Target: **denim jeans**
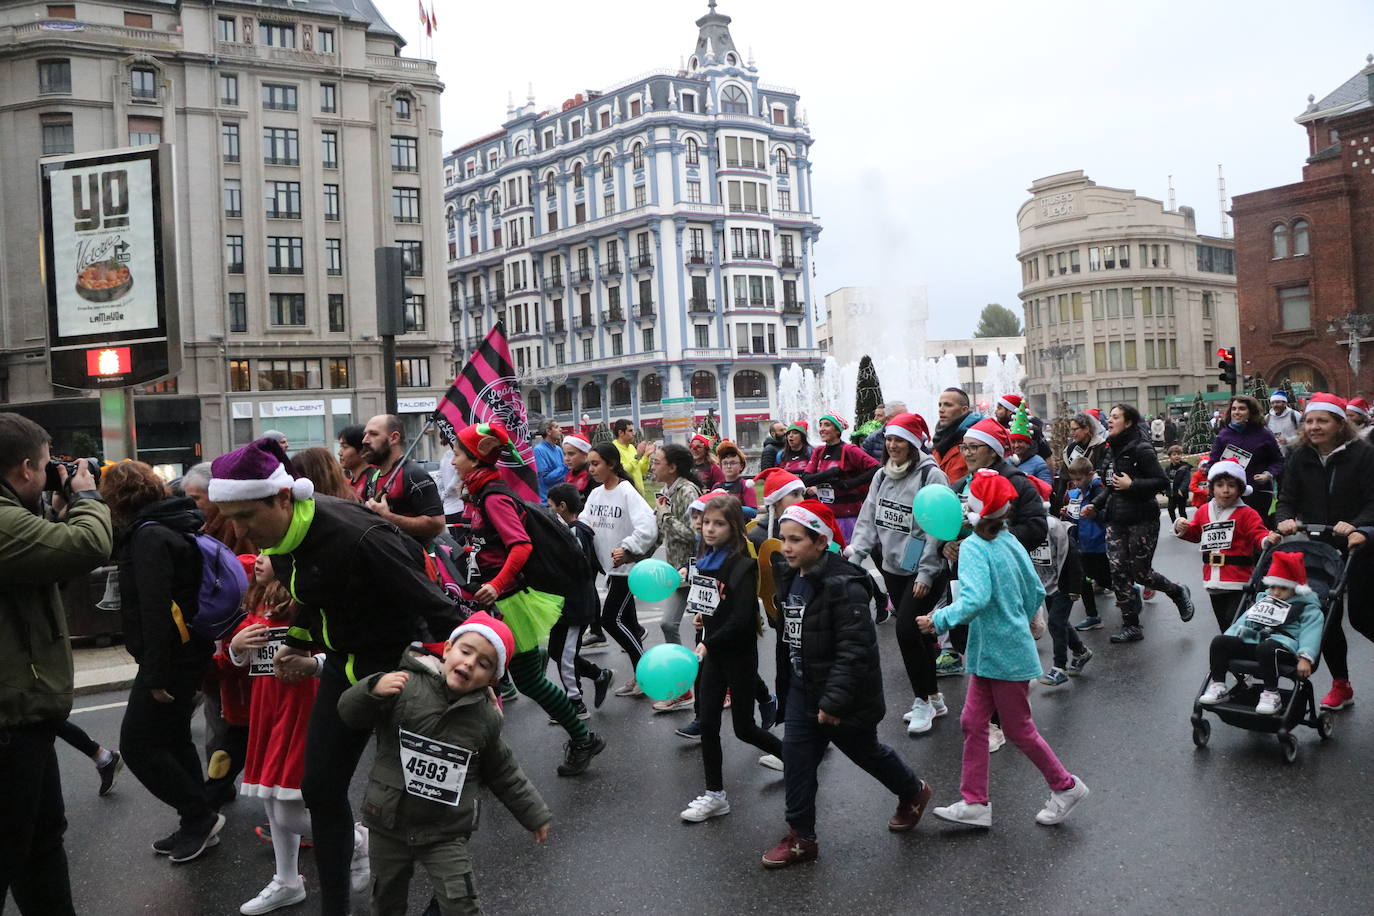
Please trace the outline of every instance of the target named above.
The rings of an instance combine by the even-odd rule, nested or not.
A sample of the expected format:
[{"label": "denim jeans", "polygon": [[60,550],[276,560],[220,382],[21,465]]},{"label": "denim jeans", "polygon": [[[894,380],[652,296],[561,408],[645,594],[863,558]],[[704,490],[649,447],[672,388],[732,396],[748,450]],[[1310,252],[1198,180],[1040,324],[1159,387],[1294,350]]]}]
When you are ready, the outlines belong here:
[{"label": "denim jeans", "polygon": [[677,588],[663,603],[664,607],[660,623],[665,643],[682,644],[681,631],[681,622],[685,612],[688,590],[684,588]]},{"label": "denim jeans", "polygon": [[1076,655],[1083,653],[1084,646],[1077,632],[1069,623],[1073,600],[1069,594],[1061,590],[1047,599],[1048,628],[1053,641],[1053,666],[1063,669],[1067,662],[1069,649]]},{"label": "denim jeans", "polygon": [[791,680],[786,704],[783,749],[786,817],[789,826],[805,839],[815,837],[815,804],[818,787],[817,771],[825,748],[832,743],[849,759],[876,779],[900,799],[914,797],[920,790],[920,781],[908,765],[888,746],[878,741],[875,725],[842,724],[831,726],[818,723],[816,699],[809,696],[801,679],[794,676]]}]

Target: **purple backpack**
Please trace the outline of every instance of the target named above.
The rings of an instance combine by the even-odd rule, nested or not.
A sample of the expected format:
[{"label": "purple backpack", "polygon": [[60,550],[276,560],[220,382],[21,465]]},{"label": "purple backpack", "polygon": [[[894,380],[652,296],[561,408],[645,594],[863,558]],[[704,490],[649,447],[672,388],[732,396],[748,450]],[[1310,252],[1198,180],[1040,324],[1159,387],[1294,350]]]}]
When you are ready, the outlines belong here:
[{"label": "purple backpack", "polygon": [[[232,631],[244,616],[241,606],[248,587],[247,576],[239,559],[227,546],[214,537],[203,532],[186,534],[197,548],[201,559],[201,573],[196,612],[186,623],[192,632],[208,640],[219,640]],[[158,524],[149,520],[143,525]]]}]

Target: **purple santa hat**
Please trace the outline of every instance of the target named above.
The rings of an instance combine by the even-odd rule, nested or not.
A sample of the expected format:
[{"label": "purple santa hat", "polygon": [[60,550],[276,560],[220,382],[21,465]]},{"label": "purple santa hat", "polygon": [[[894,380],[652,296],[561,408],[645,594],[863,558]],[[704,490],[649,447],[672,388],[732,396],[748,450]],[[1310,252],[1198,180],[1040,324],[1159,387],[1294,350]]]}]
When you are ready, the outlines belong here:
[{"label": "purple santa hat", "polygon": [[273,496],[283,489],[289,489],[293,500],[302,501],[312,498],[315,488],[311,481],[296,474],[279,441],[273,438],[264,437],[219,457],[212,462],[208,496],[213,503],[259,499]]}]

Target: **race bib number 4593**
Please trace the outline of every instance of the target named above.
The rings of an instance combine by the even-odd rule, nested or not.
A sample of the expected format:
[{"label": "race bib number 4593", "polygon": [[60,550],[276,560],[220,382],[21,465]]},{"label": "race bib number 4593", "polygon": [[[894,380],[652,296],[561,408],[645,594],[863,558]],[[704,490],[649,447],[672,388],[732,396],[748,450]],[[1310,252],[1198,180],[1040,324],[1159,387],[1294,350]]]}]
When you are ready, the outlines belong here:
[{"label": "race bib number 4593", "polygon": [[451,806],[459,805],[472,752],[458,746],[426,737],[403,729],[399,729],[400,753],[406,792],[417,797]]}]

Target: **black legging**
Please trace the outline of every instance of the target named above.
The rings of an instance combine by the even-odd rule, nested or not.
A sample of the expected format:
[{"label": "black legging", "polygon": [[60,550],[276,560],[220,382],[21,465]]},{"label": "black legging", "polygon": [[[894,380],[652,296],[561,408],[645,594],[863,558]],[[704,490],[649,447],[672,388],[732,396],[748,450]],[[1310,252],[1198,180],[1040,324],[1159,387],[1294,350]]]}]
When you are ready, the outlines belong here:
[{"label": "black legging", "polygon": [[1235,589],[1236,590],[1214,591],[1209,593],[1212,608],[1220,630],[1223,634],[1229,628],[1235,617],[1243,596],[1243,590]]},{"label": "black legging", "polygon": [[82,729],[70,720],[66,719],[56,726],[56,735],[73,748],[93,759],[98,755],[101,746]]},{"label": "black legging", "polygon": [[921,633],[916,624],[916,618],[928,614],[949,585],[947,573],[937,576],[926,596],[917,599],[912,591],[916,576],[894,574],[880,568],[888,594],[895,611],[895,632],[908,678],[915,697],[924,699],[939,692],[935,662],[937,648],[934,636]]},{"label": "black legging", "polygon": [[630,657],[631,669],[635,668],[644,651],[643,641],[646,633],[638,621],[635,600],[628,589],[628,575],[607,575],[608,588],[600,616],[600,622],[603,629]]},{"label": "black legging", "polygon": [[746,648],[732,652],[708,653],[701,666],[697,686],[699,694],[698,717],[701,728],[702,757],[707,790],[720,791],[724,789],[722,770],[723,758],[720,730],[725,694],[728,688],[737,700],[731,705],[731,717],[735,736],[769,754],[781,756],[783,743],[776,736],[760,727],[755,720],[753,705],[745,700],[753,694],[757,680],[758,655],[756,645],[752,644]]},{"label": "black legging", "polygon": [[338,715],[338,699],[350,685],[343,669],[346,658],[328,653],[307,731],[301,789],[304,802],[310,811],[320,892],[320,912],[326,916],[348,913],[350,889],[350,868],[354,845],[354,821],[348,795],[351,779],[371,736],[371,731],[353,729],[344,724]]},{"label": "black legging", "polygon": [[1080,589],[1086,615],[1090,617],[1099,617],[1095,589],[1098,585],[1104,588],[1110,587],[1111,579],[1110,567],[1106,553],[1079,553],[1084,577]]},{"label": "black legging", "polygon": [[1250,660],[1258,662],[1262,683],[1267,690],[1277,690],[1280,665],[1296,665],[1298,659],[1289,649],[1270,639],[1261,640],[1258,644],[1250,643],[1237,636],[1220,635],[1213,638],[1210,647],[1210,675],[1213,681],[1224,681],[1228,663],[1232,660]]},{"label": "black legging", "polygon": [[1341,680],[1349,680],[1349,672],[1347,660],[1348,646],[1343,627],[1343,617],[1348,613],[1352,628],[1374,642],[1374,559],[1370,555],[1371,546],[1367,545],[1361,549],[1361,555],[1351,565],[1345,600],[1336,603],[1331,611],[1332,619],[1327,623],[1322,649],[1323,659],[1328,666],[1333,678]]},{"label": "black legging", "polygon": [[207,800],[201,759],[191,736],[191,721],[195,708],[196,692],[204,673],[203,669],[177,673],[165,689],[174,699],[166,704],[153,698],[151,690],[136,681],[131,689],[121,729],[120,748],[127,768],[154,797],[176,810],[183,828],[197,829],[203,827],[212,812]]}]

